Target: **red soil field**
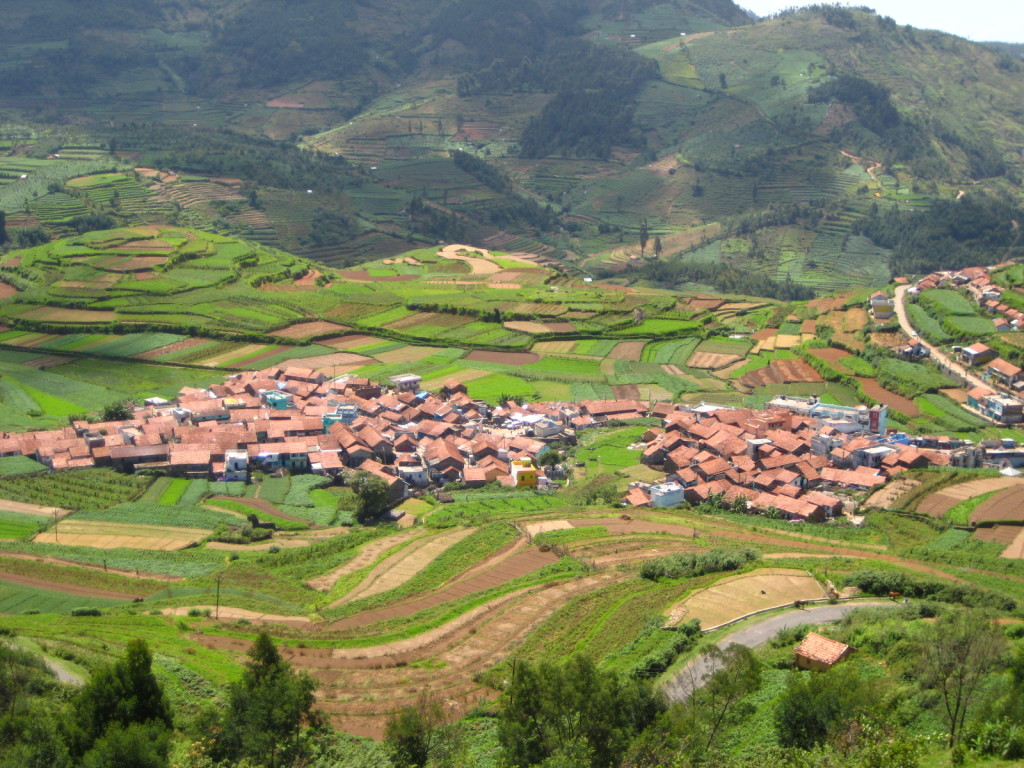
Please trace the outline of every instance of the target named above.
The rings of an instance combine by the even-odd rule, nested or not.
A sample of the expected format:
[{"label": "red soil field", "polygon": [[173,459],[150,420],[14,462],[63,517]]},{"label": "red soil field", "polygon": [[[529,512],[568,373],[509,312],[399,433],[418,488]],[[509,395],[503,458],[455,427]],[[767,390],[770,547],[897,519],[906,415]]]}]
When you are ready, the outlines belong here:
[{"label": "red soil field", "polygon": [[975,508],[970,517],[971,522],[977,524],[989,522],[1024,522],[1024,486],[1017,486],[997,493]]},{"label": "red soil field", "polygon": [[302,339],[325,333],[342,332],[349,329],[349,326],[339,324],[321,320],[294,324],[280,330],[276,331],[272,334],[283,338],[298,339]]},{"label": "red soil field", "polygon": [[861,384],[863,392],[875,400],[912,418],[919,416],[920,412],[916,404],[911,400],[881,387],[876,380],[860,377],[856,377]]},{"label": "red soil field", "polygon": [[615,346],[609,354],[608,357],[615,360],[638,361],[641,359],[642,352],[647,342],[645,341],[631,341],[629,342],[621,342]]},{"label": "red soil field", "polygon": [[778,383],[819,383],[823,381],[822,377],[804,361],[796,359],[778,360],[765,367],[746,374],[738,380],[743,387],[753,388]]},{"label": "red soil field", "polygon": [[507,558],[495,558],[500,560],[494,566],[435,591],[392,606],[364,612],[332,623],[329,629],[336,630],[356,629],[389,619],[409,616],[423,610],[501,585],[515,578],[530,573],[558,560],[554,553],[528,548]]}]

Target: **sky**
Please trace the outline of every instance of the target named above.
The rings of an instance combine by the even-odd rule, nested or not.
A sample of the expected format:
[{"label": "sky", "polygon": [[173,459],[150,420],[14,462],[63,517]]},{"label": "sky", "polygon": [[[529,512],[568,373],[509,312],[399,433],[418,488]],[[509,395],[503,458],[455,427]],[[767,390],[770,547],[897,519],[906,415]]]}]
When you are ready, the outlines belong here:
[{"label": "sky", "polygon": [[[1016,0],[900,0],[859,0],[840,4],[853,6],[874,8],[880,15],[889,16],[902,25],[907,24],[924,29],[936,29],[979,42],[1024,42],[1024,3]],[[737,4],[762,17],[783,9],[819,3],[823,0],[734,0]]]}]

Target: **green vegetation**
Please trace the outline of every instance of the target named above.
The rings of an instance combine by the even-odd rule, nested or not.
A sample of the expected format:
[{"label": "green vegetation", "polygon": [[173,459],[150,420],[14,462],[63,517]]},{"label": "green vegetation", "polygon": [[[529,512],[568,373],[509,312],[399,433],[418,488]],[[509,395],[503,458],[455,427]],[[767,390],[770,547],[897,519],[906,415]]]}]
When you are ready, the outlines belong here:
[{"label": "green vegetation", "polygon": [[0,497],[22,502],[73,509],[102,509],[135,499],[149,484],[152,479],[142,476],[126,475],[105,467],[61,472],[42,475],[37,474],[0,478]]}]

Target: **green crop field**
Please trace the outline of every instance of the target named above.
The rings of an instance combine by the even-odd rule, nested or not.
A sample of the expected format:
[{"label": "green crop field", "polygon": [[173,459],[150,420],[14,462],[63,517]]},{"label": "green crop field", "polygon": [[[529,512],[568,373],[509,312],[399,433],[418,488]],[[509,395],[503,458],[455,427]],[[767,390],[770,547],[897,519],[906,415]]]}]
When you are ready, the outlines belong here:
[{"label": "green crop field", "polygon": [[932,311],[936,316],[955,315],[964,315],[968,316],[976,314],[976,307],[961,294],[954,290],[940,289],[926,290],[920,294],[920,301]]},{"label": "green crop field", "polygon": [[0,613],[9,614],[35,613],[58,614],[68,614],[79,608],[96,608],[103,609],[122,604],[123,600],[72,595],[61,592],[18,585],[0,580]]}]

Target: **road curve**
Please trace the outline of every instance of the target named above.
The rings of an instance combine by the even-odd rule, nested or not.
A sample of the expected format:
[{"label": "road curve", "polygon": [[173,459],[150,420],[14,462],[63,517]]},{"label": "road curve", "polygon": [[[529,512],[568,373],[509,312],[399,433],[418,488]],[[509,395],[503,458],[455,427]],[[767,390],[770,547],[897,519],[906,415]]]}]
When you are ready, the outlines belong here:
[{"label": "road curve", "polygon": [[979,386],[990,388],[988,384],[954,360],[938,347],[928,342],[924,338],[919,337],[909,320],[907,313],[905,296],[910,286],[902,285],[896,287],[894,304],[897,317],[902,330],[910,337],[915,339],[930,350],[931,358],[939,364],[941,368],[947,369],[970,383],[973,388]]},{"label": "road curve", "polygon": [[[836,604],[828,604],[789,611],[785,613],[774,615],[725,637],[716,644],[722,650],[736,643],[753,649],[766,642],[785,629],[811,623],[816,624],[837,621],[856,609],[870,607],[894,607],[900,604],[891,601],[858,601]],[[663,686],[663,690],[670,701],[681,702],[704,683],[704,677],[711,671],[711,667],[702,656],[698,656]]]}]

